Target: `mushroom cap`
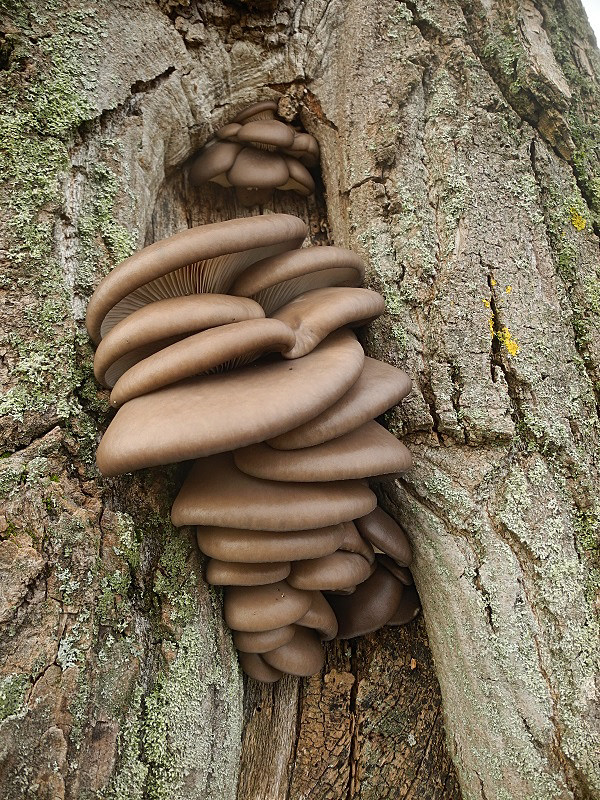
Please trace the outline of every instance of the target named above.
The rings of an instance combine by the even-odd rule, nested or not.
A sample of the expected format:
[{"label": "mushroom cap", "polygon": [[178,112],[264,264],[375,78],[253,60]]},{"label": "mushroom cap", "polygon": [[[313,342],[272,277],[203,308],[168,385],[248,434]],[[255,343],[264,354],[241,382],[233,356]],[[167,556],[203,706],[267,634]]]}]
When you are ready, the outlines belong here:
[{"label": "mushroom cap", "polygon": [[290,572],[291,565],[289,561],[285,562],[259,563],[233,563],[210,559],[206,569],[206,580],[210,585],[253,586],[272,583],[286,579]]},{"label": "mushroom cap", "polygon": [[311,135],[305,132],[297,132],[292,147],[283,151],[288,155],[297,158],[307,167],[313,167],[318,163],[319,157],[319,146],[317,140]]},{"label": "mushroom cap", "polygon": [[276,669],[285,673],[303,677],[307,677],[318,673],[324,665],[324,652],[318,636],[308,628],[296,626],[293,639],[286,644],[274,650],[265,653],[262,657],[265,662]]},{"label": "mushroom cap", "polygon": [[253,531],[245,529],[214,527],[197,527],[197,540],[199,548],[204,554],[224,561],[249,563],[306,559],[315,558],[335,552],[339,548],[348,549],[360,547],[360,543],[369,546],[359,535],[353,523],[345,522],[339,524],[317,529],[280,531]]},{"label": "mushroom cap", "polygon": [[210,144],[204,148],[194,160],[191,166],[189,175],[191,184],[197,186],[207,182],[216,180],[223,185],[227,186],[231,185],[224,177],[233,165],[242,149],[243,145],[233,142],[219,141]]},{"label": "mushroom cap", "polygon": [[229,290],[232,295],[252,297],[265,309],[265,313],[269,314],[296,296],[314,289],[331,286],[356,286],[361,283],[364,273],[364,265],[361,259],[351,251],[331,246],[319,246],[299,249],[272,257],[268,257],[246,269],[232,284]]},{"label": "mushroom cap", "polygon": [[[346,392],[362,371],[364,353],[353,334],[342,330],[324,342],[308,356],[292,363],[284,361],[248,367],[223,374],[196,377],[133,399],[120,408],[97,448],[97,464],[103,475],[110,476],[146,467],[179,462],[230,450],[275,436],[319,414]],[[234,414],[236,397],[241,411]],[[318,523],[305,527],[320,527]]]},{"label": "mushroom cap", "polygon": [[332,554],[320,558],[294,562],[287,582],[295,588],[312,591],[316,590],[323,591],[343,589],[355,586],[367,579],[372,571],[372,565],[360,555],[344,551],[338,551]]},{"label": "mushroom cap", "polygon": [[343,287],[328,287],[313,290],[298,296],[272,314],[273,317],[286,323],[295,333],[295,345],[283,354],[285,358],[294,359],[311,352],[317,344],[333,331],[345,325],[357,327],[367,323],[385,311],[385,302],[381,295],[368,289]]},{"label": "mushroom cap", "polygon": [[239,112],[234,118],[232,122],[239,123],[246,123],[253,119],[272,119],[278,108],[277,101],[271,100],[266,100],[255,103]]},{"label": "mushroom cap", "polygon": [[238,123],[229,123],[222,127],[217,130],[215,134],[217,138],[221,140],[236,137],[242,126]]},{"label": "mushroom cap", "polygon": [[391,618],[386,624],[393,626],[398,626],[406,624],[410,622],[417,617],[421,609],[420,599],[414,585],[405,588],[403,592],[401,600],[398,607]]},{"label": "mushroom cap", "polygon": [[412,561],[412,553],[410,543],[406,535],[398,523],[378,506],[369,514],[354,521],[361,535],[384,553],[389,556],[401,565],[409,567]]},{"label": "mushroom cap", "polygon": [[314,629],[318,632],[322,641],[328,641],[334,639],[337,633],[338,625],[335,615],[331,607],[323,595],[320,591],[313,591],[311,594],[312,600],[310,608],[303,617],[298,620],[294,624]]},{"label": "mushroom cap", "polygon": [[397,403],[411,391],[411,380],[405,372],[385,363],[366,357],[363,370],[357,382],[334,404],[317,417],[301,426],[267,441],[271,447],[282,450],[295,449],[314,446],[348,433],[383,413]]},{"label": "mushroom cap", "polygon": [[338,638],[343,639],[353,638],[377,630],[388,622],[393,616],[400,603],[404,586],[384,567],[378,564],[370,577],[365,581],[357,586],[355,591],[348,595],[328,595],[328,601],[332,607],[338,620]]},{"label": "mushroom cap", "polygon": [[96,344],[119,321],[142,306],[160,299],[203,292],[227,292],[235,277],[255,261],[300,246],[307,233],[307,225],[299,218],[286,214],[240,218],[201,226],[183,231],[146,247],[118,265],[99,284],[88,304],[86,323],[89,334]]},{"label": "mushroom cap", "polygon": [[198,460],[194,465],[172,507],[171,517],[175,526],[192,525],[205,525],[221,527],[245,527],[251,530],[268,531],[294,531],[335,525],[366,513],[376,506],[375,496],[368,487],[359,481],[349,481],[314,483],[301,483],[264,481],[244,474],[236,468],[230,453],[220,455]]},{"label": "mushroom cap", "polygon": [[236,451],[234,455],[236,466],[248,475],[272,481],[295,481],[308,482],[356,479],[405,471],[411,466],[412,458],[406,446],[378,423],[371,421],[356,430],[322,444],[295,450],[276,450],[263,442]]},{"label": "mushroom cap", "polygon": [[233,640],[234,644],[238,650],[248,653],[263,653],[276,648],[290,641],[293,637],[295,629],[292,625],[287,625],[279,628],[267,631],[252,632],[244,631],[233,631]]},{"label": "mushroom cap", "polygon": [[239,153],[226,175],[227,179],[232,186],[241,187],[274,188],[287,182],[289,175],[289,170],[284,157],[277,153],[264,150],[260,150],[250,147],[244,147]]},{"label": "mushroom cap", "polygon": [[189,334],[219,326],[250,319],[264,318],[264,312],[258,303],[248,299],[219,294],[196,294],[157,301],[141,308],[128,316],[116,325],[102,340],[98,346],[94,361],[94,371],[97,380],[104,385],[112,387],[118,378],[135,363],[150,354],[147,350],[156,345],[161,346],[164,340]]},{"label": "mushroom cap", "polygon": [[266,683],[271,683],[275,682],[281,678],[283,673],[267,664],[260,654],[240,651],[239,656],[240,665],[245,673],[251,678]]},{"label": "mushroom cap", "polygon": [[258,144],[269,145],[281,148],[287,148],[292,147],[295,137],[295,132],[292,127],[278,120],[258,120],[245,123],[236,134],[238,141],[247,144]]},{"label": "mushroom cap", "polygon": [[293,344],[294,334],[285,323],[272,319],[260,318],[231,323],[199,332],[174,343],[146,357],[130,368],[117,380],[110,397],[112,406],[119,406],[136,397],[143,395],[192,376],[208,372],[222,365],[234,366],[252,360],[267,352],[280,352]]},{"label": "mushroom cap", "polygon": [[377,553],[377,562],[386,568],[405,586],[410,586],[414,583],[411,572],[407,567],[399,565],[398,563],[388,556],[382,553]]},{"label": "mushroom cap", "polygon": [[288,169],[289,175],[288,179],[285,184],[276,187],[281,190],[293,190],[305,196],[312,194],[315,190],[315,184],[311,175],[303,164],[295,158],[288,156],[284,156],[284,160]]},{"label": "mushroom cap", "polygon": [[234,630],[255,632],[271,630],[291,624],[302,618],[311,606],[312,599],[310,594],[291,587],[284,580],[266,585],[252,586],[235,586],[227,587],[224,592],[224,614],[226,623]]}]

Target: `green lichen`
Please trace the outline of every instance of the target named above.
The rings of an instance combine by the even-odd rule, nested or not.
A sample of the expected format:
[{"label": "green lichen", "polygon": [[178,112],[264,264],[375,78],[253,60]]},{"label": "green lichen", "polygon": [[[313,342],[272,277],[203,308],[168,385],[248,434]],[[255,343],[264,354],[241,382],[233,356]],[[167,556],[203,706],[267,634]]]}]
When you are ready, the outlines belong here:
[{"label": "green lichen", "polygon": [[188,562],[191,555],[191,547],[189,539],[179,533],[169,532],[166,539],[155,577],[153,589],[156,594],[160,595],[168,602],[171,620],[176,624],[183,625],[190,621],[196,612],[196,588],[198,579],[193,570],[190,570]]},{"label": "green lichen", "polygon": [[148,773],[148,765],[143,761],[142,742],[143,730],[142,707],[143,692],[140,686],[136,686],[127,705],[127,713],[119,734],[117,744],[119,755],[119,765],[107,789],[100,795],[103,800],[144,800],[144,787]]},{"label": "green lichen", "polygon": [[28,675],[22,674],[11,674],[0,679],[0,721],[19,714],[25,710],[25,697],[30,686],[30,679]]}]

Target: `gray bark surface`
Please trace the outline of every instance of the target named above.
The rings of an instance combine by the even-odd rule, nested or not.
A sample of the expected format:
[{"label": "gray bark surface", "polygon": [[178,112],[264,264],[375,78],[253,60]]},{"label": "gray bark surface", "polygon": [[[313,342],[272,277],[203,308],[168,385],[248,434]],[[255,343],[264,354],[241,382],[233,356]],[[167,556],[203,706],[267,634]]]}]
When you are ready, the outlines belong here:
[{"label": "gray bark surface", "polygon": [[[583,800],[600,796],[598,713],[596,708],[599,564],[598,434],[600,285],[598,267],[600,57],[578,0],[418,0],[284,0],[272,2],[4,2],[0,60],[1,263],[0,420],[0,794],[6,798],[138,800],[268,800],[412,798],[459,800]],[[168,511],[185,471],[181,465],[102,481],[93,463],[98,437],[110,419],[107,397],[93,382],[92,349],[82,326],[86,302],[101,276],[135,249],[186,227],[246,213],[219,187],[192,190],[186,183],[185,162],[239,108],[265,96],[281,96],[280,111],[319,138],[323,183],[310,201],[278,197],[271,208],[306,218],[314,240],[349,247],[366,258],[367,285],[385,294],[388,312],[364,334],[367,352],[409,371],[414,392],[385,422],[410,445],[416,465],[403,479],[379,483],[380,502],[407,528],[425,617],[408,627],[329,646],[324,674],[303,682],[286,678],[274,688],[243,684],[229,634],[221,623],[220,598],[204,584],[192,532],[172,529]]]}]

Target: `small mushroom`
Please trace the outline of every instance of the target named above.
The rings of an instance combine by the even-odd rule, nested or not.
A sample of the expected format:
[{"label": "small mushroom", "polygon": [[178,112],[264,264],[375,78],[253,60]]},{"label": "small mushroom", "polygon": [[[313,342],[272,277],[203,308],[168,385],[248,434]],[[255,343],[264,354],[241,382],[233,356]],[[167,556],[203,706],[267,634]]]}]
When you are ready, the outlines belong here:
[{"label": "small mushroom", "polygon": [[239,112],[233,119],[233,123],[245,124],[251,121],[274,119],[275,114],[278,108],[277,102],[273,100],[266,100],[255,103]]},{"label": "small mushroom", "polygon": [[[362,371],[364,352],[351,332],[341,331],[330,337],[309,355],[294,362],[280,361],[221,374],[196,377],[135,398],[120,408],[104,435],[97,452],[97,464],[103,475],[110,476],[146,467],[179,462],[230,450],[277,435],[317,415],[344,394]],[[240,413],[231,413],[237,401]]]},{"label": "small mushroom", "polygon": [[291,641],[272,651],[264,653],[262,657],[265,662],[275,669],[288,674],[305,677],[318,673],[324,665],[324,652],[318,637],[312,630],[296,625],[294,636]]},{"label": "small mushroom", "polygon": [[404,589],[400,603],[390,620],[385,625],[398,626],[407,624],[417,617],[421,609],[421,603],[417,592],[415,586],[410,586]]},{"label": "small mushroom", "polygon": [[328,641],[334,639],[337,633],[338,625],[335,615],[331,607],[323,595],[320,591],[313,591],[311,594],[312,600],[310,608],[303,617],[297,620],[295,624],[316,630],[322,641]]},{"label": "small mushroom", "polygon": [[283,531],[258,531],[243,529],[216,527],[197,527],[197,540],[199,548],[204,554],[223,561],[251,563],[291,561],[316,558],[335,552],[339,548],[360,552],[368,559],[370,545],[361,538],[352,522],[344,522],[339,524],[315,529]]},{"label": "small mushroom", "polygon": [[[292,624],[271,630],[254,632],[242,631],[233,631],[233,640],[234,644],[238,650],[248,653],[263,653],[281,646],[292,640],[295,630]],[[335,622],[337,631],[337,620]]]},{"label": "small mushroom", "polygon": [[284,158],[275,153],[255,149],[247,146],[241,150],[227,173],[227,179],[231,185],[236,187],[263,188],[271,189],[276,186],[286,183],[289,176],[289,171]]},{"label": "small mushroom", "polygon": [[301,248],[285,255],[281,254],[263,259],[260,264],[252,265],[231,284],[230,293],[239,296],[250,297],[259,303],[269,315],[298,295],[316,289],[334,286],[357,286],[362,281],[364,273],[364,264],[358,256],[350,251],[331,246]]},{"label": "small mushroom", "polygon": [[375,570],[367,580],[357,586],[355,591],[348,595],[330,594],[327,598],[336,615],[339,627],[338,638],[343,639],[353,638],[376,630],[387,624],[399,607],[404,587],[384,566],[377,564]]},{"label": "small mushroom", "polygon": [[403,566],[410,566],[412,559],[412,552],[408,538],[397,522],[378,506],[370,513],[364,517],[356,520],[355,523],[361,535],[384,553]]},{"label": "small mushroom", "polygon": [[383,297],[376,292],[367,289],[355,288],[328,287],[314,290],[296,297],[286,305],[281,307],[271,316],[284,322],[295,332],[295,345],[283,354],[285,358],[294,359],[307,354],[321,341],[334,330],[346,325],[356,327],[366,324],[384,312],[385,306]]},{"label": "small mushroom", "polygon": [[288,577],[288,583],[296,588],[306,590],[333,591],[356,586],[366,580],[372,572],[372,565],[360,555],[344,551],[338,551],[321,558],[294,562]]},{"label": "small mushroom", "polygon": [[291,566],[290,562],[252,563],[233,563],[210,559],[206,569],[206,580],[210,585],[235,586],[254,586],[272,583],[286,579],[290,572]]},{"label": "small mushroom", "polygon": [[96,351],[94,362],[94,371],[96,379],[105,386],[112,387],[126,370],[171,339],[176,339],[203,330],[245,320],[264,318],[264,312],[260,305],[248,299],[219,294],[202,294],[176,297],[158,301],[143,307],[128,316],[120,322],[102,339]]},{"label": "small mushroom", "polygon": [[289,175],[287,181],[282,185],[276,187],[281,190],[292,190],[306,197],[315,192],[315,184],[313,178],[304,165],[294,158],[285,155],[284,160],[288,170]]},{"label": "small mushroom", "polygon": [[271,683],[275,682],[281,678],[283,673],[266,663],[260,654],[241,651],[239,655],[240,664],[244,672],[250,677],[264,683]]},{"label": "small mushroom", "polygon": [[240,586],[226,587],[224,594],[224,613],[226,622],[233,630],[254,632],[271,630],[291,624],[302,618],[310,608],[312,601],[310,593],[301,591],[292,587],[283,580],[273,584],[246,587]]},{"label": "small mushroom", "polygon": [[319,147],[315,138],[309,134],[304,132],[297,132],[292,145],[288,150],[284,150],[285,153],[296,158],[307,167],[311,168],[317,165],[319,158]]},{"label": "small mushroom", "polygon": [[239,366],[252,360],[267,352],[281,352],[294,343],[294,334],[285,323],[274,319],[252,319],[216,327],[193,334],[150,355],[135,364],[118,379],[111,394],[111,404],[117,407],[136,397],[151,392],[189,377],[209,372],[220,366]]},{"label": "small mushroom", "polygon": [[171,515],[174,525],[205,525],[221,527],[242,527],[262,531],[290,531],[323,527],[340,523],[367,513],[376,506],[376,498],[368,487],[359,481],[304,483],[265,481],[246,475],[237,469],[229,453],[198,460],[194,465],[172,507]]},{"label": "small mushroom", "polygon": [[295,133],[292,127],[284,123],[277,120],[259,120],[248,122],[242,125],[239,131],[235,134],[238,142],[246,144],[251,144],[258,148],[262,147],[283,149],[292,147],[295,139]]},{"label": "small mushroom", "polygon": [[227,293],[231,284],[240,273],[257,260],[300,246],[307,232],[306,224],[296,217],[283,213],[229,220],[189,229],[142,249],[113,269],[99,284],[88,305],[86,323],[91,338],[97,344],[108,331],[124,318],[143,306],[161,299],[204,292]]},{"label": "small mushroom", "polygon": [[234,455],[236,466],[248,475],[273,481],[323,481],[357,479],[373,476],[400,472],[410,469],[412,458],[406,446],[375,421],[370,421],[356,430],[322,444],[295,450],[276,450],[265,443],[255,444],[236,451]]},{"label": "small mushroom", "polygon": [[238,156],[243,148],[243,144],[225,141],[219,141],[208,145],[193,162],[190,171],[190,180],[193,185],[199,185],[211,181],[226,187],[233,186],[227,178],[227,173],[234,165]]},{"label": "small mushroom", "polygon": [[396,404],[411,391],[411,380],[405,372],[389,365],[371,358],[365,358],[364,368],[358,381],[334,404],[317,417],[301,426],[266,442],[273,448],[285,450],[314,446],[352,431],[378,416]]}]

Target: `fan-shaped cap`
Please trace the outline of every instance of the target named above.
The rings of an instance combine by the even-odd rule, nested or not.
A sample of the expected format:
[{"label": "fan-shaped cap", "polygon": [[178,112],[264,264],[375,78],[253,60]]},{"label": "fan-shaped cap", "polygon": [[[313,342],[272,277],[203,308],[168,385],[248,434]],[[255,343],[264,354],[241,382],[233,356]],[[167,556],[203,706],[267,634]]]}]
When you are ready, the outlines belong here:
[{"label": "fan-shaped cap", "polygon": [[[246,368],[222,374],[194,378],[133,399],[119,410],[100,443],[97,453],[98,468],[105,475],[114,475],[146,467],[183,461],[233,449],[277,435],[319,414],[346,392],[362,371],[364,353],[353,335],[345,330],[331,337],[308,356],[293,363],[283,361]],[[233,413],[236,397],[240,405],[239,413]]]},{"label": "fan-shaped cap", "polygon": [[315,629],[323,641],[328,641],[334,639],[337,633],[338,627],[337,620],[331,607],[323,595],[320,591],[313,591],[311,594],[312,600],[311,605],[306,614],[294,624]]},{"label": "fan-shaped cap", "polygon": [[272,188],[286,183],[289,176],[289,170],[283,156],[273,152],[247,147],[240,151],[226,176],[231,185],[238,187]]},{"label": "fan-shaped cap", "polygon": [[378,564],[372,575],[365,581],[357,586],[355,591],[349,595],[329,595],[328,600],[336,615],[339,627],[338,638],[345,639],[356,637],[377,630],[388,622],[393,616],[400,603],[404,586],[386,569]]},{"label": "fan-shaped cap", "polygon": [[318,163],[319,157],[319,148],[317,140],[311,135],[304,132],[296,133],[292,147],[283,151],[288,155],[292,156],[300,160],[306,167],[313,167]]},{"label": "fan-shaped cap", "polygon": [[412,459],[409,450],[389,432],[376,422],[372,421],[345,435],[313,447],[294,450],[276,450],[265,443],[256,444],[236,451],[234,455],[236,465],[246,474],[273,481],[323,481],[355,479],[404,471],[411,467]]},{"label": "fan-shaped cap", "polygon": [[[288,625],[279,628],[267,631],[252,632],[244,631],[233,631],[233,640],[234,644],[238,650],[248,653],[263,653],[281,646],[292,640],[295,630],[293,625]],[[336,622],[336,631],[337,629],[337,620]]]},{"label": "fan-shaped cap", "polygon": [[266,258],[245,270],[231,285],[230,293],[234,295],[252,297],[265,309],[265,313],[269,314],[296,296],[314,289],[331,286],[356,286],[361,283],[364,273],[364,264],[358,256],[349,250],[330,246],[320,246],[300,249],[288,253]]},{"label": "fan-shaped cap", "polygon": [[277,102],[273,100],[266,100],[255,103],[239,112],[234,118],[232,122],[239,123],[247,123],[251,120],[256,119],[273,119],[274,115],[277,110],[278,106]]},{"label": "fan-shaped cap", "polygon": [[254,531],[243,529],[216,527],[197,527],[198,546],[204,554],[224,561],[249,563],[317,558],[334,552],[339,548],[355,550],[364,554],[364,547],[371,547],[359,535],[353,523],[345,522],[339,524],[317,529],[282,531]]},{"label": "fan-shaped cap", "polygon": [[391,619],[386,623],[387,625],[398,626],[406,624],[410,622],[417,617],[421,609],[420,599],[414,586],[409,586],[404,589],[400,603]]},{"label": "fan-shaped cap", "polygon": [[229,220],[189,229],[142,249],[116,267],[101,281],[88,305],[86,323],[91,338],[97,344],[110,328],[126,316],[146,304],[170,297],[205,292],[226,292],[236,276],[255,261],[286,250],[299,247],[307,232],[306,224],[296,217],[284,213]]},{"label": "fan-shaped cap", "polygon": [[324,665],[324,652],[318,637],[313,631],[307,628],[296,626],[294,636],[290,642],[272,651],[265,653],[262,657],[265,662],[276,669],[288,674],[305,677],[318,673]]},{"label": "fan-shaped cap", "polygon": [[295,137],[295,133],[293,128],[278,120],[258,120],[245,123],[236,133],[237,140],[245,144],[269,145],[280,148],[287,148],[292,147]]},{"label": "fan-shaped cap", "polygon": [[295,344],[290,350],[284,353],[284,357],[292,359],[305,355],[313,350],[315,346],[334,330],[346,325],[357,327],[367,323],[381,314],[386,309],[383,297],[376,292],[367,289],[342,287],[329,287],[314,290],[296,297],[286,305],[278,309],[272,316],[286,323],[295,332]]},{"label": "fan-shaped cap", "polygon": [[196,462],[173,505],[171,515],[174,524],[178,526],[195,524],[225,527],[244,527],[255,530],[292,531],[334,525],[367,513],[376,506],[375,495],[360,481],[346,481],[308,484],[302,483],[264,481],[244,474],[237,469],[230,454],[222,454]]},{"label": "fan-shaped cap", "polygon": [[401,565],[410,566],[412,559],[412,553],[410,543],[406,535],[397,522],[390,517],[382,508],[378,507],[369,514],[355,521],[356,526],[362,536]]},{"label": "fan-shaped cap", "polygon": [[206,570],[206,580],[210,585],[253,586],[267,584],[283,580],[289,575],[291,566],[290,562],[253,563],[236,563],[226,562],[210,558]]},{"label": "fan-shaped cap", "polygon": [[233,185],[226,179],[226,174],[234,164],[243,147],[242,144],[226,141],[219,141],[206,146],[195,159],[191,166],[189,175],[192,185],[200,185],[209,181],[217,182],[226,187]]},{"label": "fan-shaped cap", "polygon": [[271,683],[275,682],[281,678],[283,673],[267,664],[260,654],[240,651],[239,656],[240,665],[245,673],[250,677],[264,683]]},{"label": "fan-shaped cap", "polygon": [[266,585],[245,587],[238,586],[226,587],[224,594],[224,618],[231,629],[242,631],[266,631],[288,625],[302,618],[311,606],[312,599],[310,593],[299,591],[283,581]]},{"label": "fan-shaped cap", "polygon": [[370,563],[360,555],[344,551],[338,551],[321,558],[294,562],[288,578],[288,583],[296,588],[312,591],[316,590],[325,591],[342,589],[355,586],[367,579],[373,570]]},{"label": "fan-shaped cap", "polygon": [[302,195],[307,196],[311,194],[315,191],[315,184],[313,179],[306,167],[295,158],[288,156],[284,156],[284,160],[288,169],[289,174],[288,181],[284,184],[276,188],[283,190],[292,190],[297,192]]},{"label": "fan-shaped cap", "polygon": [[282,450],[295,449],[314,446],[343,435],[362,426],[396,404],[411,391],[411,380],[405,372],[382,362],[367,357],[360,378],[336,403],[324,411],[321,415],[299,427],[268,441],[271,447]]},{"label": "fan-shaped cap", "polygon": [[278,320],[261,318],[242,321],[213,328],[191,335],[160,350],[135,364],[117,380],[110,398],[112,406],[119,406],[134,398],[190,377],[211,371],[217,367],[230,363],[234,366],[256,358],[264,353],[287,349],[294,341],[294,334],[286,324]]},{"label": "fan-shaped cap", "polygon": [[112,387],[120,376],[135,363],[163,346],[166,340],[219,326],[250,319],[264,318],[264,312],[258,303],[248,299],[219,294],[196,294],[187,296],[180,296],[158,301],[143,307],[128,316],[116,325],[100,342],[94,360],[94,371],[97,380],[104,385]]},{"label": "fan-shaped cap", "polygon": [[217,138],[222,140],[231,138],[236,137],[242,126],[238,123],[230,123],[217,130],[215,134]]}]

